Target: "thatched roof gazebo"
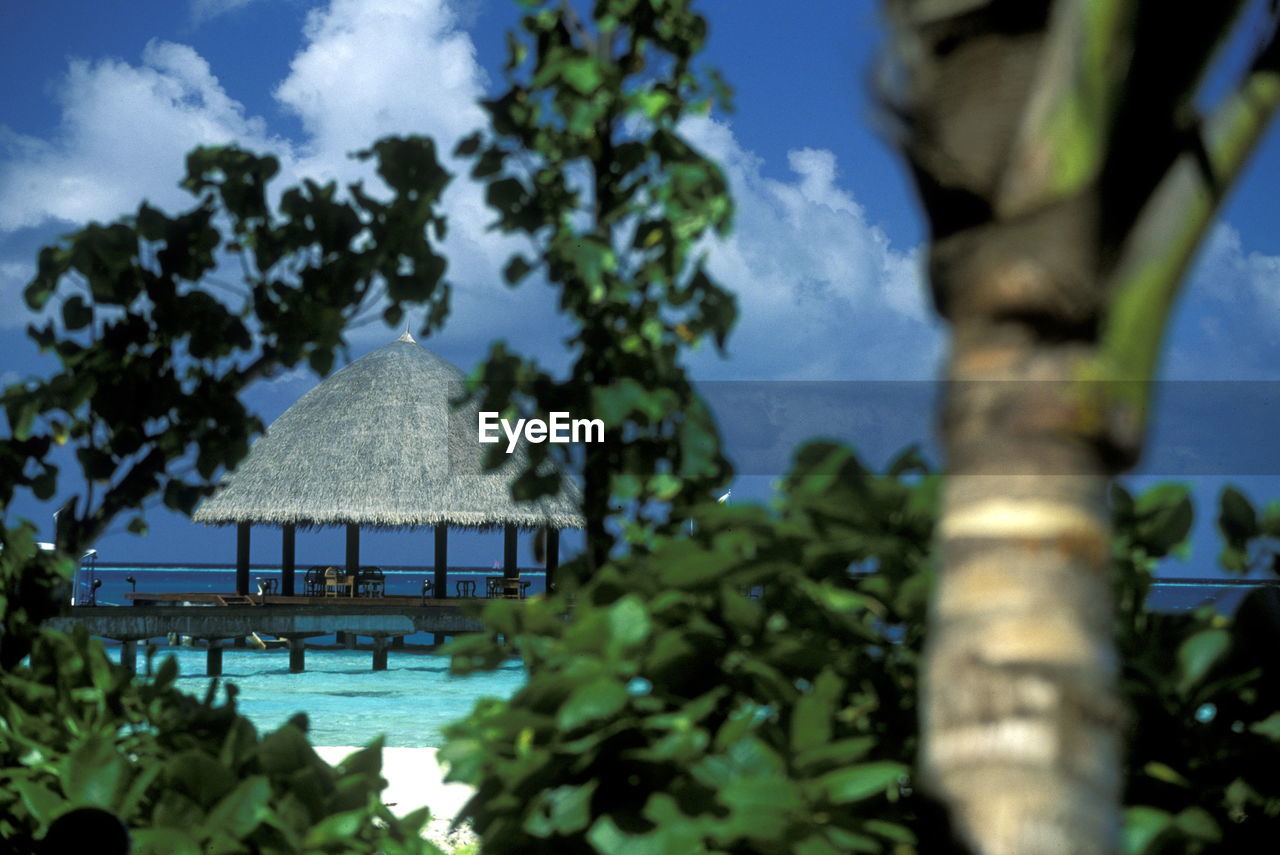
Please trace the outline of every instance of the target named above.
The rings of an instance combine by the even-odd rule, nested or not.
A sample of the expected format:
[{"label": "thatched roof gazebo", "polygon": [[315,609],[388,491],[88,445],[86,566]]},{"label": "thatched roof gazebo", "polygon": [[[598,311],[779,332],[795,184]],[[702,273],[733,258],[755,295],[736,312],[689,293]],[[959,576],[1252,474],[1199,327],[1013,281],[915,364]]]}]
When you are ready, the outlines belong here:
[{"label": "thatched roof gazebo", "polygon": [[500,469],[486,473],[481,464],[487,448],[477,442],[478,406],[451,407],[451,400],[461,397],[465,376],[460,369],[421,346],[407,332],[397,340],[342,368],[299,399],[268,428],[242,463],[196,511],[193,519],[210,525],[237,525],[237,594],[247,594],[249,579],[249,535],[252,524],[282,527],[283,594],[293,594],[295,529],[346,525],[346,567],[352,571],[359,566],[359,529],[435,527],[435,596],[447,594],[447,527],[504,528],[506,576],[517,575],[516,530],[546,528],[548,585],[558,559],[558,529],[583,527],[580,490],[575,482],[563,476],[560,494],[527,503],[512,500],[509,485],[528,463],[527,449],[521,444]]}]

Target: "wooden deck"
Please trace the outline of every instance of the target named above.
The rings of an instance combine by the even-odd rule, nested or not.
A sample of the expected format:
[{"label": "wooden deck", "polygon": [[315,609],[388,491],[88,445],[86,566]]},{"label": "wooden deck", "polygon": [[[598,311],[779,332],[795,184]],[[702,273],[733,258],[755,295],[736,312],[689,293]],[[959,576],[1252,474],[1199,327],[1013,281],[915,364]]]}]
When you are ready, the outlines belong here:
[{"label": "wooden deck", "polygon": [[137,644],[173,636],[188,636],[208,646],[208,675],[221,674],[222,646],[229,640],[241,641],[253,635],[272,636],[287,640],[291,671],[300,672],[304,669],[306,639],[319,636],[366,637],[373,641],[373,670],[385,670],[389,643],[415,633],[428,632],[439,638],[484,630],[477,613],[485,598],[423,599],[419,596],[329,597],[240,596],[203,592],[128,593],[132,606],[73,606],[67,615],[49,620],[51,627],[65,631],[79,624],[92,635],[122,643],[122,663],[136,669]]}]

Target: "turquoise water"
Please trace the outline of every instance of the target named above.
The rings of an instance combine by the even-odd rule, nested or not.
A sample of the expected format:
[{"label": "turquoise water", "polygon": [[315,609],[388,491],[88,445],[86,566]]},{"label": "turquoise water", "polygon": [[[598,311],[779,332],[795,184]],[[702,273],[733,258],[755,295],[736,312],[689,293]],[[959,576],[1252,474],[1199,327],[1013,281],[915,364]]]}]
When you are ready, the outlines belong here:
[{"label": "turquoise water", "polygon": [[[303,674],[289,673],[287,649],[260,650],[223,646],[223,680],[238,686],[237,707],[262,733],[278,728],[299,711],[308,714],[313,745],[360,745],[381,733],[392,747],[438,747],[443,744],[442,730],[448,723],[467,714],[481,696],[508,698],[525,682],[524,670],[516,661],[494,672],[462,676],[448,674],[448,658],[423,648],[432,638],[423,632],[407,637],[408,648],[388,650],[388,671],[372,672],[372,651],[332,646],[333,636],[310,640]],[[228,592],[235,590],[233,567],[115,566],[101,565],[81,571],[80,587],[89,590],[93,579],[102,582],[96,593],[98,605],[124,605],[127,591]],[[165,655],[177,656],[180,688],[202,698],[209,687],[205,648],[156,645],[152,668],[157,668]],[[388,594],[419,594],[423,578],[431,578],[431,568],[385,567]],[[459,568],[450,573],[450,580],[471,579],[483,590],[483,575],[501,575],[502,571]],[[251,573],[251,586],[260,578],[278,577],[279,569],[255,567]],[[544,574],[525,572],[535,594],[541,590]],[[146,670],[145,650],[140,645],[137,664],[140,674]],[[111,644],[113,657],[118,661],[119,649]]]},{"label": "turquoise water", "polygon": [[[463,676],[448,675],[448,657],[412,649],[389,651],[388,671],[372,672],[370,650],[307,648],[305,673],[289,674],[286,649],[261,650],[223,647],[223,680],[238,686],[237,707],[263,733],[276,729],[298,712],[306,712],[310,720],[310,741],[317,745],[362,745],[381,732],[392,747],[440,747],[444,742],[442,730],[450,722],[468,713],[481,696],[507,698],[525,682],[524,668],[514,661],[496,671]],[[157,669],[165,656],[175,655],[180,669],[179,688],[203,698],[211,680],[205,674],[206,652],[203,648],[158,646],[151,666]],[[138,671],[143,674],[147,668],[143,649],[139,649]],[[118,661],[118,647],[111,654]]]},{"label": "turquoise water", "polygon": [[[509,698],[525,681],[524,669],[515,661],[494,672],[462,676],[449,675],[447,658],[418,645],[430,640],[424,633],[408,637],[409,648],[388,650],[388,671],[371,671],[372,652],[324,645],[333,638],[317,638],[307,651],[304,673],[289,674],[287,650],[223,647],[223,679],[239,686],[238,707],[263,733],[277,728],[299,711],[309,714],[312,743],[322,745],[353,745],[366,743],[381,732],[392,747],[438,747],[443,744],[442,730],[451,722],[467,714],[481,697]],[[94,567],[91,578],[103,581],[97,597],[100,604],[125,603],[124,593],[136,586],[138,591],[233,591],[235,575],[231,568],[119,567]],[[1183,611],[1207,603],[1226,613],[1232,612],[1247,593],[1260,585],[1257,580],[1166,579],[1153,587],[1149,605],[1160,611]],[[157,645],[153,668],[168,654],[178,657],[181,688],[201,698],[208,689],[205,649]],[[390,593],[416,593],[430,571],[426,568],[385,568]],[[464,571],[457,577],[477,579],[494,571]],[[255,568],[250,579],[271,574],[272,570]],[[138,671],[146,670],[144,651],[139,649]],[[1266,592],[1280,601],[1280,587]],[[541,588],[542,574],[529,574]]]}]

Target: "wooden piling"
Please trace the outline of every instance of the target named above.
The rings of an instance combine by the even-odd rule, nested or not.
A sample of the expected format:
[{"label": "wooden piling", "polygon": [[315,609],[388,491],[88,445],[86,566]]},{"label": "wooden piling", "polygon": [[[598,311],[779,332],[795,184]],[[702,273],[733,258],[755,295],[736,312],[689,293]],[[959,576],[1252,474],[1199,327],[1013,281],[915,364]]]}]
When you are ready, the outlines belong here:
[{"label": "wooden piling", "polygon": [[305,669],[305,638],[297,637],[288,638],[289,658],[289,667],[290,673],[303,673]]},{"label": "wooden piling", "polygon": [[222,639],[209,639],[206,660],[206,673],[208,677],[218,677],[222,675],[223,658]]}]

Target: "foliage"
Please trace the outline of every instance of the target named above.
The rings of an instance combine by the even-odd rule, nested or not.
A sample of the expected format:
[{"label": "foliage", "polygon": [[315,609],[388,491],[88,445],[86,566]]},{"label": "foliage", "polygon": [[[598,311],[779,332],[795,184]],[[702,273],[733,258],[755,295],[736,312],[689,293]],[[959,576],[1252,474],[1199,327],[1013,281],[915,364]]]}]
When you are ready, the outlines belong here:
[{"label": "foliage", "polygon": [[[901,457],[893,476],[871,477],[849,451],[826,443],[802,449],[781,505],[772,513],[760,507],[715,505],[699,516],[693,535],[663,538],[645,555],[620,558],[582,584],[566,622],[559,600],[495,604],[486,614],[490,635],[455,642],[455,666],[464,670],[490,663],[505,652],[499,637],[523,653],[530,681],[510,702],[489,702],[453,729],[442,757],[452,765],[452,774],[480,786],[467,811],[488,848],[506,852],[871,852],[938,836],[916,817],[929,809],[910,788],[909,763],[915,747],[914,678],[929,574],[928,545],[934,516],[937,478],[929,474],[912,487],[902,477],[925,472],[912,453]],[[853,579],[849,564],[871,561],[876,573]]]},{"label": "foliage", "polygon": [[[662,538],[646,556],[621,559],[584,584],[566,616],[562,599],[489,607],[490,635],[455,643],[455,669],[487,667],[517,650],[530,670],[529,684],[507,702],[487,701],[452,729],[444,755],[457,777],[481,788],[466,810],[487,845],[501,851],[615,853],[646,851],[783,853],[954,851],[943,815],[911,785],[918,735],[916,692],[928,590],[936,565],[925,549],[936,521],[938,478],[907,453],[882,477],[871,476],[848,450],[824,443],[803,448],[772,512],[754,506],[714,506],[700,513],[693,536]],[[1271,651],[1280,635],[1280,588],[1266,587],[1249,594],[1233,620],[1209,608],[1169,614],[1145,607],[1157,560],[1186,550],[1193,512],[1185,487],[1162,484],[1135,498],[1118,485],[1113,491],[1118,643],[1124,660],[1122,695],[1131,715],[1126,773],[1126,855],[1253,850],[1280,831],[1280,679]],[[1224,490],[1218,522],[1229,547],[1254,554],[1251,567],[1272,558],[1280,541],[1280,502],[1260,516],[1237,490]]]},{"label": "foliage", "polygon": [[[1280,589],[1270,585],[1250,593],[1230,619],[1207,607],[1184,613],[1156,613],[1141,608],[1155,561],[1185,545],[1192,521],[1191,503],[1184,487],[1164,484],[1135,499],[1119,487],[1113,489],[1117,578],[1121,596],[1118,646],[1124,665],[1122,691],[1129,707],[1125,850],[1130,854],[1264,851],[1280,830],[1280,677],[1273,652],[1280,635]],[[1218,526],[1226,544],[1220,560],[1226,570],[1240,572],[1273,566],[1280,541],[1280,503],[1273,503],[1260,515],[1238,490],[1227,487],[1220,496]]]},{"label": "foliage", "polygon": [[[139,510],[159,493],[167,506],[187,513],[244,454],[261,424],[238,399],[249,383],[304,361],[321,374],[330,370],[348,325],[376,303],[388,322],[398,322],[407,306],[425,304],[429,331],[443,319],[448,307],[443,261],[430,244],[445,228],[434,207],[449,177],[437,162],[429,139],[383,139],[359,157],[373,158],[392,198],[377,199],[356,184],[341,198],[335,186],[308,182],[283,192],[273,210],[266,191],[278,163],[234,148],[199,148],[188,157],[185,187],[199,198],[194,207],[171,217],[143,203],[135,215],[108,225],[91,224],[40,252],[37,274],[24,293],[30,308],[45,313],[28,335],[60,365],[52,376],[11,385],[1,398],[10,431],[0,441],[0,504],[7,508],[18,488],[46,501],[57,493],[59,466],[74,454],[85,487],[61,509],[54,554],[37,550],[30,523],[0,527],[0,834],[12,850],[31,849],[63,812],[85,804],[106,807],[132,828],[143,852],[428,852],[417,834],[423,815],[398,821],[379,803],[378,745],[333,772],[313,755],[297,725],[259,739],[232,704],[196,703],[172,688],[173,670],[165,666],[155,682],[135,681],[109,663],[100,643],[39,628],[42,621],[63,609],[75,561],[121,514]],[[218,269],[238,259],[244,290],[219,282]],[[232,299],[214,297],[211,285],[231,291]],[[128,529],[146,531],[140,515]]]},{"label": "foliage", "polygon": [[234,686],[227,686],[227,703],[215,705],[216,680],[202,702],[175,689],[176,661],[168,657],[153,680],[138,681],[109,660],[102,646],[78,630],[70,635],[48,632],[37,637],[29,664],[5,675],[0,702],[0,835],[9,851],[36,851],[39,832],[71,809],[88,806],[103,807],[133,825],[134,852],[173,855],[181,853],[250,852],[414,853],[436,851],[419,838],[426,810],[397,820],[381,802],[381,745],[377,741],[332,769],[312,750],[305,737],[305,715],[260,739],[249,722],[234,711]]},{"label": "foliage", "polygon": [[[679,122],[728,96],[714,73],[700,74],[690,63],[705,39],[707,25],[686,0],[644,3],[633,0],[610,0],[594,4],[590,30],[567,3],[525,2],[524,39],[511,36],[506,69],[509,89],[483,105],[491,117],[492,135],[474,135],[459,146],[459,154],[475,157],[471,176],[487,183],[487,201],[497,214],[496,229],[530,236],[536,256],[513,256],[504,270],[511,286],[540,270],[559,293],[559,305],[575,328],[567,343],[576,356],[568,376],[559,380],[499,343],[472,380],[485,409],[525,415],[563,411],[604,421],[606,442],[588,445],[582,465],[588,545],[585,566],[600,568],[615,543],[607,521],[618,506],[632,525],[647,525],[698,501],[729,477],[708,410],[693,391],[680,361],[681,351],[708,336],[721,347],[737,312],[732,296],[708,277],[699,250],[702,242],[729,229],[731,206],[721,170],[683,139]],[[535,497],[556,488],[557,480],[543,465],[549,446],[533,444],[530,467],[517,485],[516,497]]]}]

